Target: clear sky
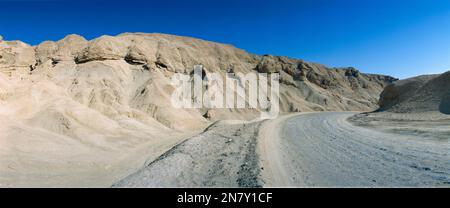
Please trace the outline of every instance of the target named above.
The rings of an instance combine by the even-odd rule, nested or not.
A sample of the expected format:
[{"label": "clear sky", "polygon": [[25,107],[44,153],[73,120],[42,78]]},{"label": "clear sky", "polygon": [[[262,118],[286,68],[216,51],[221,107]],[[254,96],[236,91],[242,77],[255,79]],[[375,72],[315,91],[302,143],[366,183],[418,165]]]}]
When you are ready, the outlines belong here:
[{"label": "clear sky", "polygon": [[0,0],[0,34],[7,40],[19,39],[34,45],[45,40],[58,40],[69,34],[75,33],[91,39],[104,34],[114,35],[124,32],[157,32],[196,37],[208,40],[232,44],[252,53],[289,56],[336,67],[353,66],[364,72],[386,74],[401,78],[422,74],[438,73],[450,70],[450,0],[283,0],[159,0],[147,1],[125,0],[121,1],[29,0]]}]

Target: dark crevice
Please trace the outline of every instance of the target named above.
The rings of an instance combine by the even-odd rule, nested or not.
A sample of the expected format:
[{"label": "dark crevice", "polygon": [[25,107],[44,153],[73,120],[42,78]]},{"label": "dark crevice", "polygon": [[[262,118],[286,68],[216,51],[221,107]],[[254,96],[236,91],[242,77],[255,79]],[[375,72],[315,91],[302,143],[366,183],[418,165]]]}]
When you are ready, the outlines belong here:
[{"label": "dark crevice", "polygon": [[168,67],[164,64],[160,62],[155,62],[156,67],[161,68],[167,69]]},{"label": "dark crevice", "polygon": [[52,62],[51,63],[53,67],[57,65],[59,62],[58,60],[52,59]]},{"label": "dark crevice", "polygon": [[128,64],[133,65],[142,65],[146,64],[146,62],[142,60],[139,60],[127,55],[124,59]]},{"label": "dark crevice", "polygon": [[29,65],[30,71],[31,72],[36,68],[32,65]]},{"label": "dark crevice", "polygon": [[125,59],[126,62],[131,65],[144,65],[145,63],[140,61],[129,59]]},{"label": "dark crevice", "polygon": [[111,60],[115,60],[117,59],[112,59],[102,58],[98,57],[100,58],[90,59],[83,59],[75,58],[75,60],[74,60],[76,64],[82,64],[93,61],[100,61]]}]

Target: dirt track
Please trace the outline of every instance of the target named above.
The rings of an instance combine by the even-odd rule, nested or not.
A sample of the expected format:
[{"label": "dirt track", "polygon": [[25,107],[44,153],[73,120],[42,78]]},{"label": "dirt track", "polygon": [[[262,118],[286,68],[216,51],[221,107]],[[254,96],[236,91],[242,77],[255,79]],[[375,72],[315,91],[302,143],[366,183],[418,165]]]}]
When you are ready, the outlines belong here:
[{"label": "dirt track", "polygon": [[174,148],[136,173],[129,176],[114,185],[116,187],[256,187],[261,186],[274,187],[421,187],[450,186],[450,144],[448,140],[423,138],[412,135],[396,134],[353,125],[346,119],[356,113],[330,113],[306,113],[291,115],[268,121],[244,124],[215,124],[203,133],[190,139]]},{"label": "dirt track", "polygon": [[375,187],[394,186],[398,187],[421,186],[450,186],[450,145],[449,141],[425,139],[418,137],[393,134],[377,131],[367,128],[353,126],[346,119],[355,113],[331,113],[320,113],[302,114],[268,122],[262,128],[259,150],[262,157],[262,164],[264,168],[263,175],[266,186],[279,186],[336,187]]}]

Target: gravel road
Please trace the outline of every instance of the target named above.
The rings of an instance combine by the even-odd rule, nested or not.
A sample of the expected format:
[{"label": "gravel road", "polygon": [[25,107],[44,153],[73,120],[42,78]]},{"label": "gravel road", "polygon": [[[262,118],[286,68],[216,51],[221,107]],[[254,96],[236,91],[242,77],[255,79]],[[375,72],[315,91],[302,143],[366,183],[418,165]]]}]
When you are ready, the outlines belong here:
[{"label": "gravel road", "polygon": [[329,112],[325,113],[313,113],[296,115],[281,119],[266,122],[261,130],[261,140],[259,146],[263,169],[263,178],[266,186],[299,187],[422,187],[450,186],[450,140],[435,139],[435,140],[377,131],[369,128],[357,127],[351,124],[346,119],[355,113],[342,113]]},{"label": "gravel road", "polygon": [[429,137],[425,139],[419,136],[386,132],[371,128],[352,125],[347,119],[356,113],[325,112],[327,113],[304,113],[286,116],[269,121],[250,123],[223,123],[214,124],[202,133],[175,147],[137,172],[116,183],[113,187],[279,187],[450,187],[450,140],[446,139]]}]

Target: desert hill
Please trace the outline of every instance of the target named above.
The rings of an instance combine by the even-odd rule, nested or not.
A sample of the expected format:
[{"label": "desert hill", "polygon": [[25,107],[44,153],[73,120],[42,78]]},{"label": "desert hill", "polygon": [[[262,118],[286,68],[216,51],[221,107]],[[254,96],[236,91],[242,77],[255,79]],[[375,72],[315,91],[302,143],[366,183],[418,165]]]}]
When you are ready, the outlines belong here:
[{"label": "desert hill", "polygon": [[438,138],[442,141],[447,141],[450,136],[450,71],[442,74],[428,75],[419,76],[397,81],[387,86],[380,95],[380,106],[375,112],[358,114],[348,119],[355,124],[369,127],[384,131],[415,136],[425,139],[434,139]]},{"label": "desert hill", "polygon": [[401,80],[387,86],[381,94],[380,99],[380,107],[378,111],[384,111],[396,113],[415,113],[438,112],[444,114],[450,114],[450,71],[445,73],[437,75],[427,75]]},{"label": "desert hill", "polygon": [[[191,129],[208,121],[203,118],[206,108],[199,111],[179,111],[175,114],[167,99],[171,92],[168,80],[174,72],[190,74],[194,65],[203,65],[206,71],[224,73],[230,70],[245,73],[255,70],[259,72],[279,72],[281,76],[281,111],[286,112],[294,111],[355,110],[369,110],[377,108],[378,96],[382,89],[395,79],[385,76],[363,74],[353,68],[328,68],[322,65],[284,57],[253,55],[232,46],[191,38],[160,34],[125,33],[115,37],[105,35],[89,42],[79,35],[70,35],[59,41],[46,41],[34,47],[18,41],[2,41],[0,67],[4,79],[19,83],[33,83],[30,85],[56,85],[35,87],[41,90],[62,90],[68,99],[94,110],[106,117],[112,119],[123,116],[145,123],[153,119],[169,128],[182,129]],[[253,113],[246,114],[217,110],[213,120],[231,118],[229,117],[248,119]],[[11,103],[13,99],[4,98],[4,102]]]},{"label": "desert hill", "polygon": [[280,72],[280,107],[282,112],[307,111],[367,111],[376,109],[380,92],[396,79],[388,76],[361,73],[353,68],[329,68],[323,65],[285,57],[251,54],[232,46],[192,38],[160,34],[125,33],[117,36],[103,36],[89,41],[78,35],[70,35],[58,41],[45,41],[34,47],[20,41],[0,40],[0,186],[43,185],[51,186],[70,185],[79,186],[85,184],[103,186],[130,172],[122,172],[142,165],[149,158],[157,156],[180,141],[193,131],[200,130],[215,120],[226,119],[253,119],[259,115],[259,109],[176,109],[171,105],[170,96],[174,89],[170,82],[174,73],[191,74],[194,65],[203,65],[205,72],[217,72],[223,74],[230,71],[246,73],[254,71],[270,73]]}]

